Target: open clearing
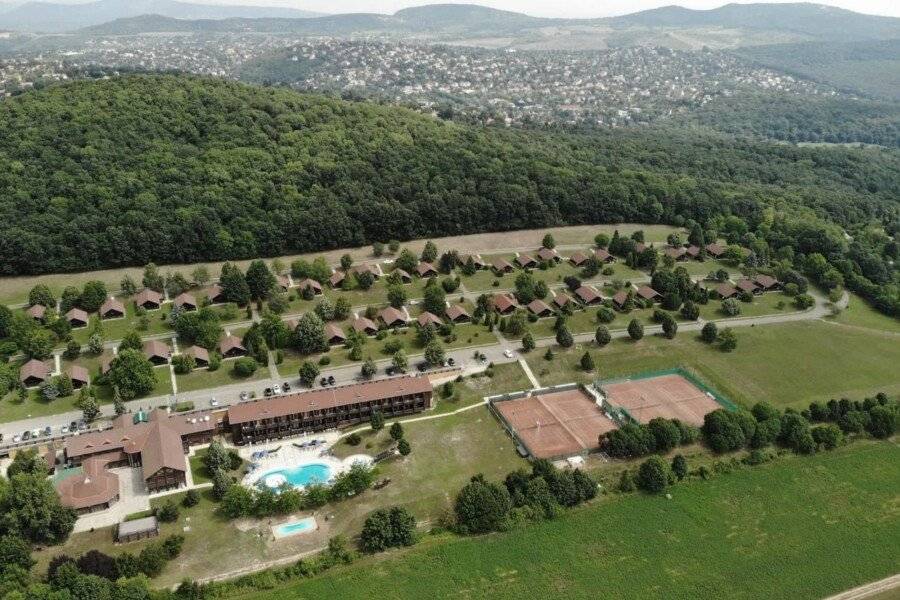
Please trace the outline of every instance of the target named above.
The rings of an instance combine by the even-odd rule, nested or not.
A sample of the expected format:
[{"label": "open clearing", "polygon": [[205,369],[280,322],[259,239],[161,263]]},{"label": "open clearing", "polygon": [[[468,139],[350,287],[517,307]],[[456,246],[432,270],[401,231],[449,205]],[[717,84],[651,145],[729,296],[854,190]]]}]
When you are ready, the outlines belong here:
[{"label": "open clearing", "polygon": [[726,598],[817,599],[900,571],[900,525],[896,496],[900,485],[900,447],[890,443],[861,442],[836,451],[809,457],[786,456],[772,464],[742,470],[707,481],[694,480],[671,488],[673,497],[637,495],[614,496],[568,513],[558,519],[507,533],[472,539],[427,538],[415,549],[364,561],[311,580],[242,597],[261,600],[299,598],[554,598]]},{"label": "open clearing", "polygon": [[[674,341],[651,335],[636,343],[628,339],[617,339],[601,350],[593,344],[579,347],[568,353],[559,352],[552,362],[545,361],[541,350],[533,351],[526,360],[543,385],[619,377],[681,366],[693,371],[708,384],[731,400],[749,406],[763,399],[782,407],[805,408],[811,401],[845,397],[858,400],[878,392],[897,393],[900,389],[900,345],[896,336],[861,329],[841,328],[817,321],[777,325],[737,328],[738,348],[729,354],[698,341],[696,332],[682,332]],[[586,348],[592,352],[598,369],[593,373],[585,373],[577,365]]]}]

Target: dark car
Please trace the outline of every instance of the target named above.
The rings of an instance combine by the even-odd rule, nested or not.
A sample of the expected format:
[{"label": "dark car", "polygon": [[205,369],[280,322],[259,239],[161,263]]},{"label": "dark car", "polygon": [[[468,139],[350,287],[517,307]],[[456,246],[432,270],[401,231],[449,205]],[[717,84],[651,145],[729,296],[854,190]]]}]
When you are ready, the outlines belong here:
[{"label": "dark car", "polygon": [[22,437],[22,441],[26,441],[30,440],[32,436],[32,432],[30,430],[26,430],[23,434]]},{"label": "dark car", "polygon": [[429,364],[426,362],[421,362],[416,365],[417,370],[421,372],[425,371],[429,368]]},{"label": "dark car", "polygon": [[335,385],[336,381],[334,376],[333,375],[328,377],[328,381],[329,385]]},{"label": "dark car", "polygon": [[78,422],[76,421],[72,421],[69,425],[69,431],[73,433],[77,431],[78,429]]},{"label": "dark car", "polygon": [[284,382],[282,386],[283,391],[286,392],[290,391],[291,389],[289,382]]},{"label": "dark car", "polygon": [[273,396],[274,394],[274,392],[272,388],[271,387],[267,387],[264,391],[264,395],[267,397]]},{"label": "dark car", "polygon": [[448,366],[454,366],[455,364],[455,359],[451,357],[452,358],[448,358],[447,361]]},{"label": "dark car", "polygon": [[328,385],[328,381],[327,378],[323,377],[320,380],[320,386],[326,386]]}]

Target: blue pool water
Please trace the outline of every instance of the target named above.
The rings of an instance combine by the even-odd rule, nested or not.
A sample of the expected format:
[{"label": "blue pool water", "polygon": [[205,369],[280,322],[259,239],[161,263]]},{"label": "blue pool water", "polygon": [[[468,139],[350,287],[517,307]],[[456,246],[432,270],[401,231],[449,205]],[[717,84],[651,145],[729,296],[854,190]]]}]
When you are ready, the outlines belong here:
[{"label": "blue pool water", "polygon": [[279,469],[267,472],[260,477],[259,481],[264,485],[269,485],[269,482],[276,482],[282,478],[289,484],[295,487],[301,487],[316,483],[327,483],[331,476],[331,469],[328,465],[319,463],[313,463],[286,469]]},{"label": "blue pool water", "polygon": [[314,529],[316,525],[314,517],[309,517],[299,521],[287,523],[280,525],[275,528],[275,532],[278,537],[283,537],[305,532]]}]

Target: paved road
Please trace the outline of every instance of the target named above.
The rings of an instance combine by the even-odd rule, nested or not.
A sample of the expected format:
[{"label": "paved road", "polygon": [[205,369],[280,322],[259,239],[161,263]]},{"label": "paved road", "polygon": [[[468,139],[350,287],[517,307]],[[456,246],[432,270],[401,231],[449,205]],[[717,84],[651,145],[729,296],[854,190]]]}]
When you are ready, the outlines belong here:
[{"label": "paved road", "polygon": [[[126,403],[127,410],[134,412],[151,408],[172,406],[177,402],[193,401],[197,409],[210,407],[211,398],[215,397],[222,408],[239,402],[239,395],[243,390],[262,398],[265,388],[287,381],[296,389],[301,389],[297,374],[280,373],[279,379],[268,378],[210,389],[179,393],[175,396],[161,396],[136,400]],[[446,355],[453,358],[458,366],[465,369],[476,365],[473,355],[476,350],[485,355],[487,361],[499,364],[516,361],[521,358],[518,341],[513,342],[502,337],[500,333],[495,331],[496,343],[479,347],[448,351]],[[817,303],[813,308],[800,312],[754,317],[715,320],[717,324],[732,327],[743,327],[774,324],[819,319],[829,314],[831,310],[826,299],[816,292],[811,292]],[[10,445],[14,436],[27,430],[40,429],[51,426],[55,435],[59,435],[61,427],[81,418],[81,411],[72,411],[55,415],[32,418],[0,424],[0,431],[4,438],[4,445]],[[361,379],[360,364],[324,369],[321,376],[334,376],[338,385],[353,383]],[[680,331],[699,331],[707,321],[701,319],[696,322],[678,324]],[[102,414],[96,425],[103,428],[105,422],[114,415],[111,405],[104,405]],[[594,339],[593,332],[573,336],[577,343],[588,343]],[[555,339],[549,337],[535,340],[538,348],[555,345]],[[645,335],[662,333],[661,325],[645,326]],[[612,338],[623,338],[629,335],[625,328],[610,331]],[[391,364],[391,358],[375,361],[381,373]],[[850,297],[846,295],[837,305],[845,307]],[[222,368],[228,368],[226,362]],[[419,362],[413,358],[412,363]]]},{"label": "paved road", "polygon": [[860,600],[898,588],[900,588],[900,573],[881,580],[863,585],[829,597],[823,600]]}]

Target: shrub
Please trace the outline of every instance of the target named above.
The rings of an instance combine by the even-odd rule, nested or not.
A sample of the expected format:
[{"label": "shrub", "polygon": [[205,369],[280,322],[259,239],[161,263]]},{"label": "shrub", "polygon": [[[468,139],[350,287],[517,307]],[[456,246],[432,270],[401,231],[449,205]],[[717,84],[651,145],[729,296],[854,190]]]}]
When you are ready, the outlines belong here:
[{"label": "shrub", "polygon": [[352,433],[346,438],[346,443],[351,446],[358,446],[361,442],[361,436],[357,433]]},{"label": "shrub", "polygon": [[360,537],[360,546],[363,551],[372,553],[379,552],[391,547],[411,546],[415,541],[415,535],[416,519],[403,507],[394,507],[390,509],[381,509],[371,513],[366,519]]},{"label": "shrub", "polygon": [[669,466],[660,456],[652,456],[642,463],[639,468],[636,483],[639,488],[649,493],[660,493],[668,486],[671,473]]},{"label": "shrub", "polygon": [[182,505],[187,508],[195,506],[200,503],[200,497],[199,493],[195,490],[191,488],[185,495],[182,501]]},{"label": "shrub", "polygon": [[258,370],[259,365],[255,359],[251,357],[241,357],[234,362],[233,371],[238,377],[250,377]]},{"label": "shrub", "polygon": [[162,522],[173,522],[177,520],[179,515],[179,510],[177,505],[171,501],[167,501],[156,510],[156,517]]}]

